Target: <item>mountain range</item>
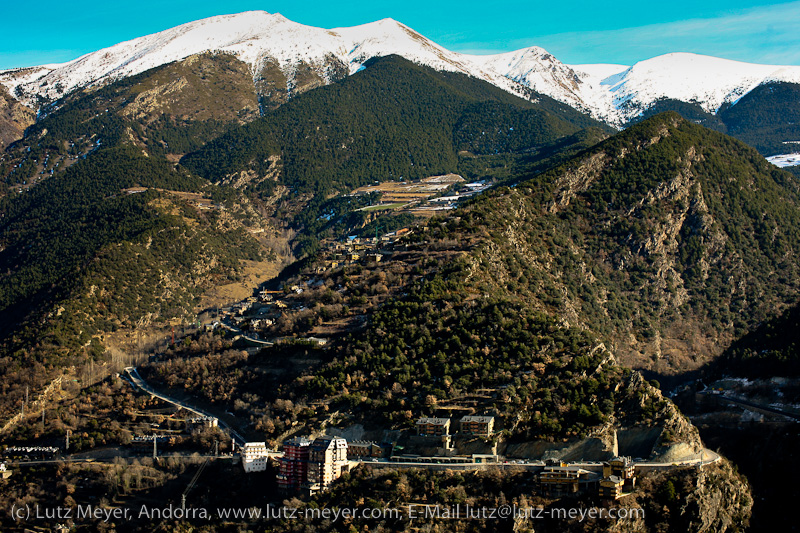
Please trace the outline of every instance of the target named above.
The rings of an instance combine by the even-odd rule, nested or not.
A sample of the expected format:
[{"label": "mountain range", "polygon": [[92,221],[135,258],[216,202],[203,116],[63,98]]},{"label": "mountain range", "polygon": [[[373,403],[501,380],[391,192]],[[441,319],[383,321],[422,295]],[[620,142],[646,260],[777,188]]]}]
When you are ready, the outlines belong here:
[{"label": "mountain range", "polygon": [[[800,136],[800,68],[751,65],[690,54],[670,54],[632,65],[566,65],[539,47],[485,57],[451,52],[390,18],[353,28],[315,29],[263,11],[200,20],[89,54],[69,63],[0,71],[0,446],[60,443],[69,434],[73,452],[131,443],[132,435],[152,430],[141,414],[162,404],[137,395],[116,373],[133,364],[153,387],[201,405],[249,440],[276,445],[290,437],[340,429],[355,438],[390,439],[407,453],[440,454],[415,436],[415,418],[460,413],[493,414],[503,425],[490,440],[469,439],[463,452],[567,460],[626,455],[673,465],[714,448],[684,414],[683,396],[696,403],[716,371],[771,379],[767,390],[800,372],[797,331],[800,282],[800,181],[763,157],[788,152]],[[769,521],[787,506],[770,491],[776,481],[752,489],[723,457],[691,468],[669,468],[644,477],[621,504],[646,508],[647,519],[611,524],[615,531],[743,531],[750,515]],[[131,485],[92,466],[74,463],[63,476],[45,469],[14,476],[0,491],[0,504],[9,508],[42,478],[59,488],[24,502],[58,505],[96,501],[171,501],[188,479]],[[420,470],[418,496],[399,475],[375,490],[363,467],[311,502],[316,506],[374,492],[383,501],[470,501],[465,493],[439,491],[437,476]],[[503,466],[492,485],[472,488],[482,495],[528,505],[593,504],[595,495],[552,500],[532,488]],[[228,439],[209,427],[180,444],[206,452]],[[778,455],[763,453],[792,478],[793,440],[782,437]],[[236,500],[248,491],[254,506],[270,501],[232,476],[225,498]],[[120,482],[66,493],[80,474]],[[608,530],[607,524],[538,525],[536,531]],[[221,505],[219,490],[194,490],[191,505]],[[748,449],[754,444],[734,436],[720,451]],[[48,402],[42,417],[28,402],[29,394]],[[766,430],[753,443],[773,447]],[[494,523],[483,526],[458,531],[497,530]],[[800,393],[787,387],[786,406]],[[219,531],[215,521],[196,530]],[[148,477],[165,465],[151,462]]]},{"label": "mountain range", "polygon": [[[0,82],[14,99],[36,110],[79,88],[94,87],[197,54],[211,51],[233,54],[248,66],[261,101],[270,108],[305,90],[332,82],[359,71],[370,58],[394,54],[441,71],[459,72],[481,79],[514,94],[534,100],[539,93],[569,105],[613,127],[622,128],[646,115],[649,110],[690,108],[704,120],[719,114],[716,123],[724,130],[728,127],[724,114],[756,89],[777,84],[794,86],[800,82],[800,66],[759,65],[688,53],[665,54],[630,66],[610,64],[567,65],[542,48],[533,47],[495,55],[470,55],[450,51],[395,20],[386,19],[354,27],[326,29],[297,24],[278,14],[256,11],[208,18],[121,43],[88,54],[67,63],[0,71]],[[758,147],[765,156],[792,152],[791,143],[800,139],[800,135],[791,127],[776,142]],[[796,100],[786,99],[783,107],[797,108]]]}]

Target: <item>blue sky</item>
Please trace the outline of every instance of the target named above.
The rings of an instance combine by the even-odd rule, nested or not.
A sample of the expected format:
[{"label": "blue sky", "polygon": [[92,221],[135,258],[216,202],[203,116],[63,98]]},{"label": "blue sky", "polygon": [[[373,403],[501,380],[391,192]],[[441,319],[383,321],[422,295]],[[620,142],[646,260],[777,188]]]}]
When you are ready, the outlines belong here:
[{"label": "blue sky", "polygon": [[507,51],[533,45],[542,46],[566,63],[615,63],[628,64],[672,51],[693,52],[751,62],[800,65],[800,0],[789,3],[729,0],[692,1],[678,0],[648,4],[639,0],[622,0],[612,3],[579,0],[517,1],[479,2],[471,0],[442,2],[411,0],[400,2],[353,1],[345,3],[311,0],[303,2],[233,0],[226,2],[200,0],[105,2],[37,0],[35,10],[22,2],[6,2],[0,22],[0,69],[66,61],[115,43],[209,16],[252,10],[279,12],[291,20],[305,24],[330,28],[364,23],[387,17],[395,18],[453,51],[488,53]]}]

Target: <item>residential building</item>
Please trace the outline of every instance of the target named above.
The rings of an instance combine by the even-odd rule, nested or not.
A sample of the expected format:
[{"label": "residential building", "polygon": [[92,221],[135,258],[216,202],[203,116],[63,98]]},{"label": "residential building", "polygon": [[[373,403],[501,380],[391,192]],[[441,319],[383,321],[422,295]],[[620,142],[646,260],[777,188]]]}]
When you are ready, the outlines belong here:
[{"label": "residential building", "polygon": [[245,443],[241,450],[241,458],[243,467],[246,473],[265,471],[268,457],[268,451],[265,442],[251,442]]},{"label": "residential building", "polygon": [[599,484],[599,495],[601,499],[616,500],[620,498],[623,490],[624,480],[618,476],[612,475],[601,480]]},{"label": "residential building", "polygon": [[623,456],[617,456],[603,463],[603,476],[608,477],[614,475],[619,477],[622,479],[634,478],[634,464],[631,457]]},{"label": "residential building", "polygon": [[347,457],[350,459],[377,458],[382,458],[386,456],[386,446],[382,446],[372,441],[353,441],[348,442]]},{"label": "residential building", "polygon": [[603,477],[606,478],[614,476],[620,478],[624,484],[623,489],[627,491],[633,491],[635,488],[635,466],[631,457],[625,456],[617,456],[603,463]]},{"label": "residential building", "polygon": [[216,417],[206,416],[198,417],[190,419],[189,423],[193,425],[200,425],[206,427],[218,427],[218,420]]},{"label": "residential building", "polygon": [[559,496],[577,493],[588,488],[590,484],[596,484],[597,479],[597,475],[584,469],[574,466],[546,466],[543,472],[539,473],[539,481],[546,494],[553,496]]},{"label": "residential building", "polygon": [[420,436],[446,436],[450,434],[450,429],[451,421],[447,418],[425,417],[420,419],[416,422],[417,434]]},{"label": "residential building", "polygon": [[486,437],[490,437],[494,432],[494,426],[495,420],[493,416],[464,416],[460,422],[460,431],[462,434]]},{"label": "residential building", "polygon": [[279,472],[277,476],[278,487],[285,491],[290,492],[299,490],[307,480],[308,465],[311,441],[301,437],[296,437],[283,443],[283,457],[279,459]]},{"label": "residential building", "polygon": [[312,493],[321,490],[327,489],[331,483],[340,477],[343,472],[347,471],[348,465],[347,454],[348,444],[344,438],[332,436],[323,436],[314,440],[310,446],[307,478],[309,489]]}]

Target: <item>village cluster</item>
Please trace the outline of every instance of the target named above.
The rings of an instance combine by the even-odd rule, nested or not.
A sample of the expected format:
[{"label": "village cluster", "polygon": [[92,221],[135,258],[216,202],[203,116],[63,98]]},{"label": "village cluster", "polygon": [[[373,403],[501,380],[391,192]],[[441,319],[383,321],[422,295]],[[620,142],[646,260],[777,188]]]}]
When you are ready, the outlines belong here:
[{"label": "village cluster", "polygon": [[[285,312],[304,311],[303,293],[310,288],[315,288],[323,283],[322,279],[314,278],[292,284],[286,284],[279,290],[259,289],[251,296],[228,307],[219,308],[215,314],[218,320],[205,324],[204,328],[209,331],[222,328],[242,336],[243,341],[256,348],[271,344],[281,339],[272,338],[268,340],[268,331]],[[406,228],[401,228],[394,231],[372,237],[349,236],[341,240],[324,241],[313,273],[321,274],[345,265],[363,265],[378,263],[398,250],[399,240],[412,234],[413,230]],[[320,346],[326,344],[327,338],[309,337],[301,340]]]},{"label": "village cluster", "polygon": [[416,181],[396,181],[376,182],[372,185],[360,187],[351,192],[348,196],[359,196],[371,194],[380,194],[380,203],[362,208],[363,211],[375,211],[398,210],[409,211],[422,216],[429,216],[441,211],[454,209],[462,199],[471,197],[489,188],[493,184],[485,180],[467,183],[464,178],[456,174],[446,174],[426,178]]},{"label": "village cluster", "polygon": [[[314,288],[323,281],[311,278],[304,283],[283,286],[280,290],[260,289],[253,295],[229,307],[218,309],[219,321],[205,325],[207,329],[225,328],[244,335],[245,340],[261,345],[268,343],[263,337],[268,329],[287,311],[303,311],[304,305],[300,297],[307,288]],[[350,196],[356,196],[377,192],[381,193],[381,204],[364,208],[365,211],[379,211],[398,207],[427,211],[453,208],[459,201],[472,196],[488,188],[492,184],[484,182],[466,183],[459,175],[434,176],[418,182],[388,182],[356,189]],[[406,227],[386,232],[386,228],[376,227],[375,235],[351,235],[338,239],[323,240],[313,273],[318,275],[348,265],[368,265],[382,262],[394,252],[402,250],[407,246],[399,242],[413,233],[412,229]],[[461,190],[448,196],[438,196],[429,200],[431,205],[420,206],[419,202],[446,191],[454,185],[460,186]],[[306,339],[319,344],[321,339]],[[428,228],[420,226],[423,231]]]},{"label": "village cluster", "polygon": [[[312,439],[297,436],[283,442],[281,451],[271,451],[264,442],[248,442],[240,450],[243,469],[248,473],[265,471],[271,458],[277,461],[277,484],[283,492],[312,494],[327,489],[338,478],[359,464],[366,463],[383,466],[400,465],[423,467],[430,465],[446,465],[466,467],[481,465],[506,465],[507,461],[495,454],[472,454],[468,456],[447,455],[428,457],[413,455],[394,455],[398,448],[394,443],[359,440],[349,441],[340,436],[326,435]],[[550,460],[543,462],[511,461],[534,471],[538,485],[543,494],[554,497],[580,493],[593,493],[603,500],[616,500],[635,489],[636,476],[635,465],[631,457],[619,456],[600,463],[584,464],[571,464],[558,460]],[[417,437],[440,439],[447,451],[451,437],[451,419],[424,417],[416,421]],[[459,420],[459,432],[460,436],[489,438],[494,434],[495,416],[467,415]]]}]

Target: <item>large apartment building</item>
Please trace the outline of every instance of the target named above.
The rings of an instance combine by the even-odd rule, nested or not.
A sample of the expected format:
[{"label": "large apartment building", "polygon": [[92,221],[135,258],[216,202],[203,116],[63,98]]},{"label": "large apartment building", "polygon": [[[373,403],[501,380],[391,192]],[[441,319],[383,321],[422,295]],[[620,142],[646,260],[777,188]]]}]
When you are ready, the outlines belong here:
[{"label": "large apartment building", "polygon": [[446,436],[450,434],[450,430],[451,422],[449,418],[424,417],[417,420],[416,425],[418,436]]},{"label": "large apartment building", "polygon": [[308,468],[307,474],[309,490],[313,492],[326,489],[332,482],[340,477],[348,468],[347,452],[348,446],[347,442],[344,438],[332,436],[324,436],[316,439],[310,445]]},{"label": "large apartment building", "polygon": [[283,456],[279,460],[279,472],[277,476],[277,481],[279,488],[287,492],[293,492],[300,489],[307,479],[308,465],[311,442],[307,439],[302,437],[296,437],[283,443]]},{"label": "large apartment building", "polygon": [[460,431],[462,434],[469,435],[487,437],[491,437],[494,431],[495,418],[492,416],[477,416],[472,415],[468,416],[464,416],[460,422]]}]

